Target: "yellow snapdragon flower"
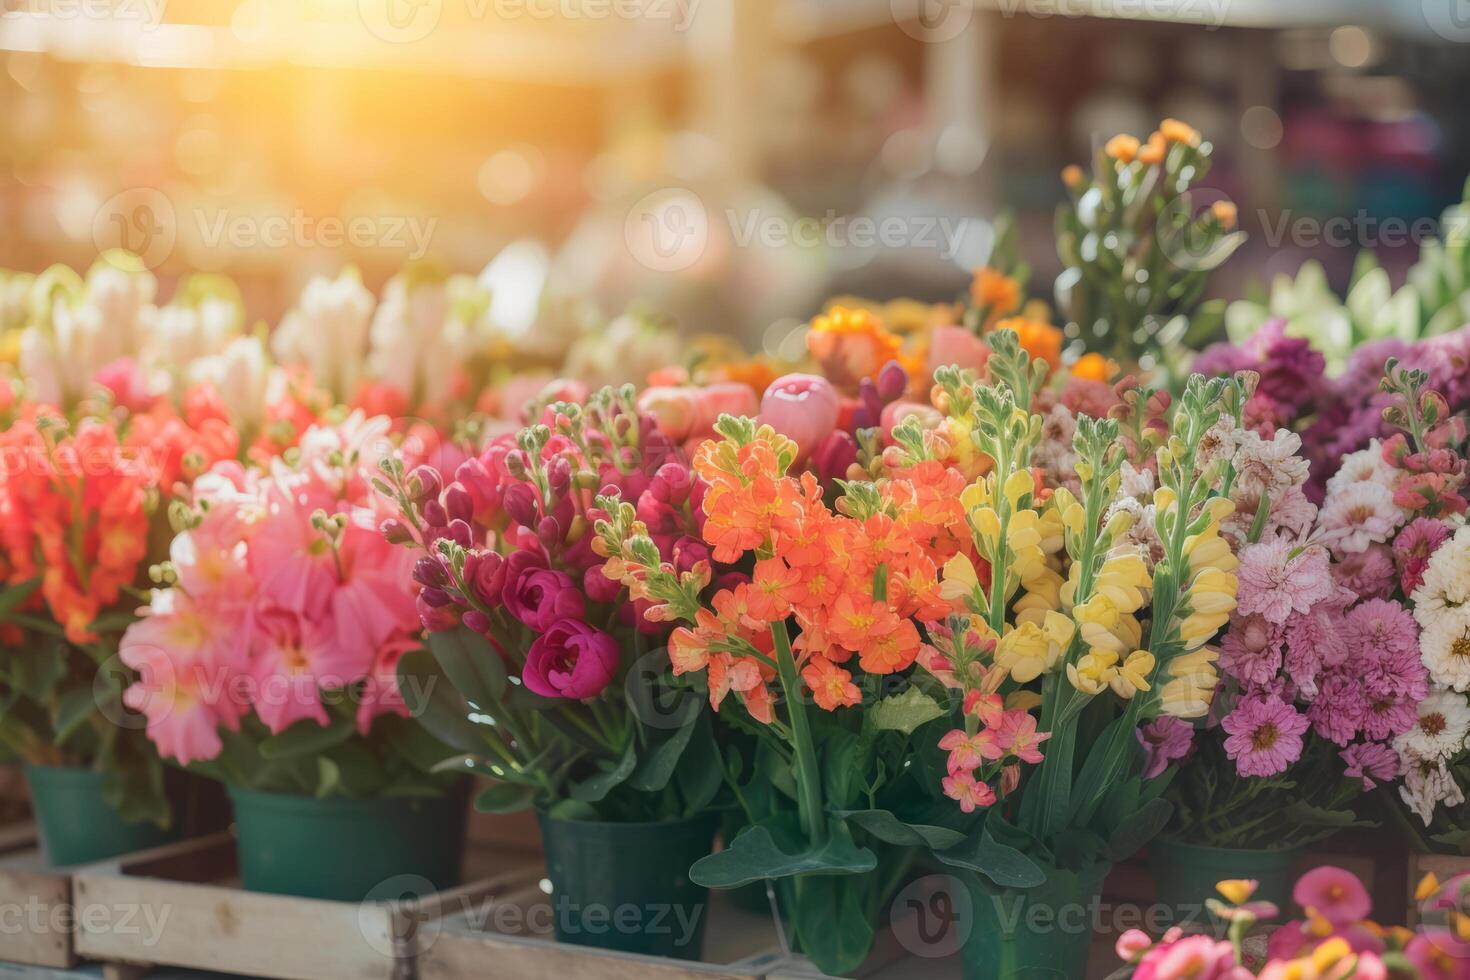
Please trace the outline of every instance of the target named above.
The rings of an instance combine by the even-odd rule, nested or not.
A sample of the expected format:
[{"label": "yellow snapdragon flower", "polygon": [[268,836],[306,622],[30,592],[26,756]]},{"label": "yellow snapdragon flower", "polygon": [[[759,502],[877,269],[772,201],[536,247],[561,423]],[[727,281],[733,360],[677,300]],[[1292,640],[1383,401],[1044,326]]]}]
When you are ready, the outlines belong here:
[{"label": "yellow snapdragon flower", "polygon": [[1084,694],[1097,695],[1110,686],[1118,676],[1118,654],[1114,651],[1095,648],[1078,660],[1076,664],[1067,664],[1067,676],[1073,687]]},{"label": "yellow snapdragon flower", "polygon": [[1139,691],[1148,692],[1151,688],[1148,679],[1156,664],[1156,659],[1150,652],[1143,650],[1135,650],[1118,666],[1117,674],[1111,682],[1111,687],[1120,698],[1129,699]]}]

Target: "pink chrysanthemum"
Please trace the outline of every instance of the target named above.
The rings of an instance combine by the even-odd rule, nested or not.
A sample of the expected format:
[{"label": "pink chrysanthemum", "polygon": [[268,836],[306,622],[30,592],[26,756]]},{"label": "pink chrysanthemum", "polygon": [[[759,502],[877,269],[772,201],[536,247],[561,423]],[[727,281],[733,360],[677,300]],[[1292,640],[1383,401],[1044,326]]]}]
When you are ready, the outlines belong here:
[{"label": "pink chrysanthemum", "polygon": [[1345,765],[1345,775],[1351,778],[1361,778],[1365,792],[1372,789],[1380,782],[1386,782],[1396,779],[1401,773],[1401,763],[1398,753],[1388,745],[1380,742],[1365,742],[1352,745],[1341,751],[1340,756]]},{"label": "pink chrysanthemum", "polygon": [[1307,716],[1318,734],[1341,746],[1349,744],[1363,724],[1370,709],[1358,680],[1343,671],[1334,671],[1323,675],[1317,694],[1308,708]]},{"label": "pink chrysanthemum", "polygon": [[1243,777],[1258,776],[1264,777],[1279,774],[1300,757],[1303,747],[1302,736],[1310,725],[1308,719],[1275,696],[1245,698],[1222,721],[1222,726],[1229,736],[1224,743],[1227,756],[1236,763],[1238,773]]},{"label": "pink chrysanthemum", "polygon": [[1393,544],[1393,550],[1404,594],[1409,595],[1421,584],[1429,559],[1435,551],[1450,535],[1449,528],[1439,519],[1420,517],[1410,522],[1399,533]]},{"label": "pink chrysanthemum", "polygon": [[1236,616],[1232,617],[1228,631],[1221,641],[1221,652],[1218,664],[1221,670],[1247,687],[1264,685],[1276,675],[1282,664],[1284,631],[1260,615]]},{"label": "pink chrysanthemum", "polygon": [[1351,642],[1358,646],[1367,654],[1374,656],[1389,655],[1395,658],[1403,654],[1418,655],[1418,629],[1412,615],[1398,603],[1382,599],[1370,599],[1356,606],[1347,614],[1344,627]]},{"label": "pink chrysanthemum", "polygon": [[1330,574],[1328,553],[1320,547],[1308,547],[1295,555],[1296,546],[1285,537],[1276,537],[1245,547],[1240,555],[1237,609],[1241,615],[1259,614],[1274,625],[1284,625],[1293,612],[1306,614],[1317,604],[1336,595],[1337,587]]},{"label": "pink chrysanthemum", "polygon": [[1361,598],[1388,598],[1396,586],[1398,577],[1391,548],[1383,544],[1373,544],[1363,551],[1344,556],[1342,560],[1331,565],[1331,571],[1338,584]]}]

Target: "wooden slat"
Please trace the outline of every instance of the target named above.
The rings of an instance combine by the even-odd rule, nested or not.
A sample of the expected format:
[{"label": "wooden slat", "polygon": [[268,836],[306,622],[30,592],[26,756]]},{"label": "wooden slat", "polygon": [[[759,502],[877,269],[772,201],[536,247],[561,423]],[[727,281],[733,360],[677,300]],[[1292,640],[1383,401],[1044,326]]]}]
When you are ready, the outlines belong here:
[{"label": "wooden slat", "polygon": [[76,958],[73,946],[70,874],[48,868],[39,847],[39,840],[34,824],[23,822],[0,826],[0,909],[20,917],[0,930],[0,961],[63,969],[75,965]]},{"label": "wooden slat", "polygon": [[1408,863],[1408,898],[1407,921],[1411,927],[1416,926],[1420,918],[1419,904],[1413,897],[1421,879],[1427,874],[1433,873],[1441,883],[1460,874],[1470,873],[1470,857],[1455,855],[1429,854],[1411,854]]}]

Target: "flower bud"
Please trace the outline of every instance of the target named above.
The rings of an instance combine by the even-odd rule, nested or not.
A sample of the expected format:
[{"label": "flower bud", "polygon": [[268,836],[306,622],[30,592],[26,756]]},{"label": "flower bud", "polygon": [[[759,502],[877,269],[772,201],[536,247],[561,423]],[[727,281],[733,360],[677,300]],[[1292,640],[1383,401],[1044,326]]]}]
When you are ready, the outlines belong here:
[{"label": "flower bud", "polygon": [[447,536],[462,547],[469,548],[473,545],[473,533],[468,524],[462,520],[454,520],[449,522],[447,530]]},{"label": "flower bud", "polygon": [[390,544],[401,545],[410,543],[413,539],[411,530],[400,520],[393,518],[388,518],[381,523],[380,532]]},{"label": "flower bud", "polygon": [[558,547],[563,541],[563,532],[560,523],[553,517],[547,517],[542,519],[536,529],[537,536],[543,546],[549,550]]},{"label": "flower bud", "polygon": [[427,501],[438,497],[442,488],[442,480],[438,471],[433,467],[426,465],[418,465],[408,475],[406,482],[406,487],[412,500],[422,506]]},{"label": "flower bud", "polygon": [[490,632],[492,624],[488,616],[478,610],[472,609],[466,611],[462,617],[462,621],[465,626],[478,633],[483,634]]},{"label": "flower bud", "polygon": [[437,498],[430,498],[422,503],[422,512],[425,522],[432,527],[443,527],[449,523],[449,517],[446,510]]},{"label": "flower bud", "polygon": [[413,579],[427,588],[440,588],[449,583],[449,577],[440,559],[425,556],[418,559],[413,566]]},{"label": "flower bud", "polygon": [[546,469],[548,482],[552,490],[558,493],[563,493],[572,483],[573,469],[569,460],[564,456],[558,456],[549,462]]},{"label": "flower bud", "polygon": [[462,486],[456,483],[450,485],[444,493],[443,502],[447,514],[451,520],[459,520],[467,523],[472,521],[474,513],[474,502],[470,493]]},{"label": "flower bud", "polygon": [[694,481],[692,472],[686,464],[670,462],[663,465],[659,468],[650,487],[651,492],[660,502],[674,506],[678,506],[687,500]]},{"label": "flower bud", "polygon": [[526,527],[534,527],[539,517],[539,509],[536,491],[529,483],[515,482],[506,486],[503,501],[503,508],[512,521]]}]

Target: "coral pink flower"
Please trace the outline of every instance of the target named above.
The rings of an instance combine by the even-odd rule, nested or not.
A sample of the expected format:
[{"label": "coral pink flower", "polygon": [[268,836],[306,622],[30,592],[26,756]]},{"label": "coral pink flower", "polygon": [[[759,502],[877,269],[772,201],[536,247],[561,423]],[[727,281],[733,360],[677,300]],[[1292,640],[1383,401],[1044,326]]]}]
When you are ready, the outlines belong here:
[{"label": "coral pink flower", "polygon": [[992,788],[985,782],[977,781],[971,773],[960,771],[942,779],[942,788],[947,796],[959,802],[960,808],[965,813],[973,812],[977,808],[989,807],[996,802],[996,796]]},{"label": "coral pink flower", "polygon": [[330,722],[321,700],[321,689],[345,687],[362,675],[361,652],[356,650],[344,656],[336,642],[335,624],[330,616],[304,616],[291,610],[265,607],[253,612],[246,633],[250,660],[251,702],[256,713],[272,733],[278,733],[300,720],[309,719],[324,727]]},{"label": "coral pink flower", "polygon": [[1401,585],[1405,595],[1411,595],[1421,583],[1430,558],[1437,549],[1450,535],[1449,527],[1442,521],[1434,518],[1419,517],[1413,520],[1400,531],[1393,544],[1394,557],[1399,571]]},{"label": "coral pink flower", "polygon": [[947,325],[934,327],[929,334],[930,343],[927,364],[927,373],[931,378],[937,368],[948,365],[956,365],[962,368],[982,369],[988,360],[991,352],[989,347],[968,329],[958,326]]},{"label": "coral pink flower", "polygon": [[971,773],[988,758],[1000,758],[992,753],[992,746],[985,740],[983,732],[971,736],[962,729],[953,729],[945,734],[938,742],[938,748],[949,752],[947,767],[951,775],[961,772]]}]

